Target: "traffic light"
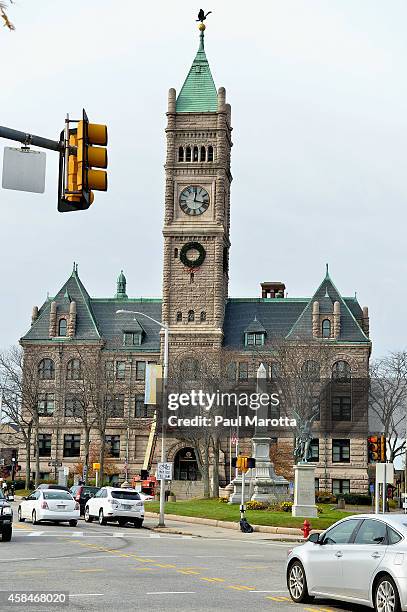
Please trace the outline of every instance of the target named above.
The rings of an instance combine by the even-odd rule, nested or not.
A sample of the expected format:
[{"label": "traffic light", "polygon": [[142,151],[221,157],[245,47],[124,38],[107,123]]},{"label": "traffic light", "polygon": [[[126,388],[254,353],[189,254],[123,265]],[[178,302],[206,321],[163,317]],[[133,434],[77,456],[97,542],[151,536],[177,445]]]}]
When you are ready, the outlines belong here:
[{"label": "traffic light", "polygon": [[239,456],[236,458],[232,458],[232,466],[233,468],[237,468],[241,472],[246,472],[250,469],[255,468],[256,462],[255,458],[243,456]]},{"label": "traffic light", "polygon": [[73,129],[68,127],[74,122],[67,119],[67,129],[61,133],[61,141],[65,142],[64,150],[60,153],[59,179],[58,212],[64,212],[82,210],[87,210],[94,200],[93,190],[107,191],[107,171],[94,168],[107,168],[107,125],[90,123],[84,109],[82,120],[77,121],[77,127]]},{"label": "traffic light", "polygon": [[369,463],[373,463],[378,461],[380,457],[379,448],[379,437],[377,436],[369,436],[368,439],[368,457]]},{"label": "traffic light", "polygon": [[379,454],[380,460],[381,462],[385,462],[387,457],[386,448],[386,437],[383,435],[380,436],[379,447]]}]

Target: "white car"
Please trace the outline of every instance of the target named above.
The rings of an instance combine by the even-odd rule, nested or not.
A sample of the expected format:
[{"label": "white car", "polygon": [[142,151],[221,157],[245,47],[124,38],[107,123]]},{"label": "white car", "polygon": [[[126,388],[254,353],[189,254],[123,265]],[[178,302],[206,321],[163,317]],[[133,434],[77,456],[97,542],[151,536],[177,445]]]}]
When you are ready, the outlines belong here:
[{"label": "white car", "polygon": [[289,551],[286,570],[288,590],[294,602],[303,604],[317,596],[362,604],[373,608],[378,612],[398,612],[407,610],[407,516],[403,514],[380,514],[367,514],[350,516],[338,522],[321,534],[312,533],[307,542]]},{"label": "white car", "polygon": [[150,495],[139,491],[138,493],[140,497],[143,502],[154,501],[154,497]]},{"label": "white car", "polygon": [[80,516],[80,510],[79,503],[75,501],[70,493],[64,490],[46,489],[38,489],[21,501],[18,508],[18,519],[21,523],[27,519],[31,520],[33,524],[37,524],[41,521],[68,522],[70,526],[75,527]]},{"label": "white car", "polygon": [[94,496],[87,501],[85,508],[85,522],[92,522],[94,518],[98,519],[100,525],[104,525],[109,521],[117,521],[122,527],[128,522],[132,522],[137,527],[141,527],[144,520],[144,502],[141,498],[140,494],[132,489],[125,489],[113,487],[102,487]]}]

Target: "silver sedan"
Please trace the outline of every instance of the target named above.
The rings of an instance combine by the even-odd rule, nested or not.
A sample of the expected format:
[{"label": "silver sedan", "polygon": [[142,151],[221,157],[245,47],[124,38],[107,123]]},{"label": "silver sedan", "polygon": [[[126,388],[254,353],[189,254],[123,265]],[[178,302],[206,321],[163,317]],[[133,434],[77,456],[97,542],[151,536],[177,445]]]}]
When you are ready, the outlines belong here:
[{"label": "silver sedan", "polygon": [[297,546],[289,551],[286,570],[288,590],[293,601],[298,603],[310,601],[316,596],[367,605],[379,612],[396,612],[407,611],[407,514],[386,514],[382,515],[364,514],[351,516],[336,523],[321,534],[312,534],[305,544]]}]

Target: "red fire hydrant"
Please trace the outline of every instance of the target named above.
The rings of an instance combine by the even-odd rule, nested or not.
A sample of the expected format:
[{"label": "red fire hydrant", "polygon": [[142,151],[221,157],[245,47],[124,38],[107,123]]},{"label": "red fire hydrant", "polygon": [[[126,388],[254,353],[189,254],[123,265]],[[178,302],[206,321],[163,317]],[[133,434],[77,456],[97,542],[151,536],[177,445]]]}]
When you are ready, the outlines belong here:
[{"label": "red fire hydrant", "polygon": [[311,529],[311,525],[307,519],[305,519],[302,527],[301,530],[303,533],[304,540],[305,539],[307,539],[310,533]]}]

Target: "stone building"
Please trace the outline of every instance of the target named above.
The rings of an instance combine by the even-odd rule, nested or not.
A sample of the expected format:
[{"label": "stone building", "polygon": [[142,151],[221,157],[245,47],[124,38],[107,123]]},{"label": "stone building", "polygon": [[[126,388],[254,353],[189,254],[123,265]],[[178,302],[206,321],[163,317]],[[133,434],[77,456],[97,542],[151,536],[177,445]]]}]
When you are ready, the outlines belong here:
[{"label": "stone building", "polygon": [[[122,272],[119,276],[115,296],[108,298],[91,298],[79,277],[77,266],[57,294],[33,311],[31,329],[20,339],[26,355],[37,362],[43,392],[39,400],[41,477],[52,477],[55,470],[49,463],[56,460],[71,465],[83,458],[83,429],[75,403],[75,391],[83,373],[81,359],[92,354],[104,368],[110,368],[115,381],[114,396],[115,410],[107,425],[106,440],[109,454],[117,467],[116,479],[123,479],[126,467],[130,478],[144,467],[154,467],[158,457],[158,446],[151,430],[152,408],[144,405],[144,382],[146,362],[161,363],[163,344],[159,326],[143,315],[162,321],[170,327],[170,362],[182,355],[193,360],[199,351],[216,357],[227,351],[234,355],[236,380],[242,383],[255,375],[258,353],[273,355],[273,338],[317,340],[330,346],[330,372],[338,384],[320,421],[315,423],[315,438],[312,445],[313,459],[317,464],[317,487],[338,492],[367,491],[367,406],[354,400],[353,380],[367,378],[370,350],[368,310],[360,307],[356,297],[342,297],[327,272],[320,285],[309,297],[286,297],[284,283],[262,282],[259,297],[233,298],[228,297],[230,233],[231,139],[231,107],[226,101],[225,88],[216,90],[204,48],[204,27],[201,23],[198,51],[178,96],[173,88],[169,90],[166,134],[167,146],[165,173],[163,290],[162,299],[134,299],[127,296],[126,280]],[[168,460],[174,461],[176,481],[200,481],[193,450],[181,440],[172,440],[167,445]],[[229,439],[222,441],[221,470],[224,483],[229,481]],[[293,444],[292,434],[280,431],[275,444],[287,447]],[[139,313],[133,316],[117,315],[116,310],[130,310]],[[19,462],[24,472],[24,451],[20,450]],[[90,433],[92,441],[99,438],[94,427]]]}]

